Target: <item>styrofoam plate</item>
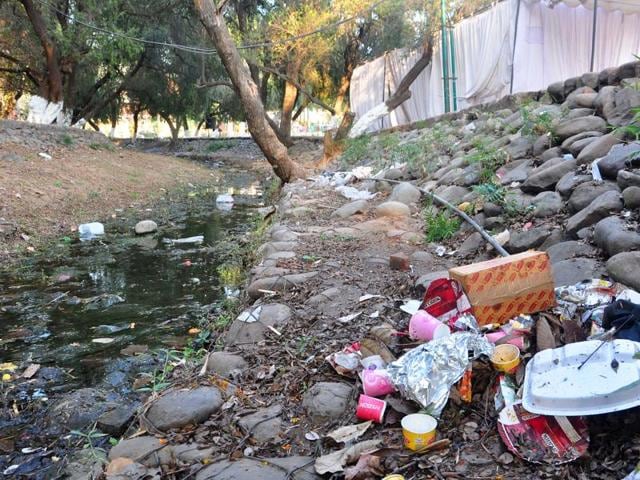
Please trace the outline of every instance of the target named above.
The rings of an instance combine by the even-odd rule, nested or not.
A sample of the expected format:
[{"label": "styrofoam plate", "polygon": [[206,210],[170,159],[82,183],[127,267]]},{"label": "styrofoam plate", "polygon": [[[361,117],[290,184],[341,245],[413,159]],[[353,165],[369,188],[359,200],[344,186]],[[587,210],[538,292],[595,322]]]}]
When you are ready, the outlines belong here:
[{"label": "styrofoam plate", "polygon": [[605,343],[591,359],[579,370],[578,366],[602,343],[598,341],[588,341],[569,344],[561,348],[545,350],[536,354],[526,367],[523,395],[523,405],[526,410],[536,414],[573,416],[599,414],[623,410],[640,405],[640,343],[627,340],[616,340]]}]

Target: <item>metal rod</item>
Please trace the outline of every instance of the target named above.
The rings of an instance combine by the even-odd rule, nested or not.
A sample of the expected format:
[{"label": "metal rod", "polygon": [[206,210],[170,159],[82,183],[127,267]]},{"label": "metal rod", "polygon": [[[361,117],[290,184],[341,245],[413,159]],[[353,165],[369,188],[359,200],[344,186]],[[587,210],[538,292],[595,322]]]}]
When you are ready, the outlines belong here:
[{"label": "metal rod", "polygon": [[516,46],[518,31],[518,27],[521,5],[521,0],[518,0],[517,4],[515,21],[514,34],[512,54],[511,62],[512,62],[511,68],[510,85],[510,94],[513,94],[514,82],[514,72],[515,62]]},{"label": "metal rod", "polygon": [[[443,206],[456,214],[473,227],[500,255],[505,257],[510,255],[493,237],[476,222],[464,212],[437,195],[422,188],[416,187],[420,192],[429,197],[437,203]],[[363,180],[369,180],[399,184],[404,182],[392,180],[372,178],[368,178]]]},{"label": "metal rod", "polygon": [[457,83],[455,54],[454,39],[453,27],[450,27],[449,30],[450,49],[451,65],[451,71],[452,93],[452,97],[453,107],[452,111],[457,111]]},{"label": "metal rod", "polygon": [[597,24],[597,20],[598,0],[594,0],[593,18],[592,33],[591,57],[590,60],[590,72],[594,71],[595,54],[596,42]]},{"label": "metal rod", "polygon": [[446,0],[441,0],[441,30],[442,52],[443,85],[444,89],[444,107],[445,113],[450,112],[449,83],[448,53],[447,45],[446,24]]}]

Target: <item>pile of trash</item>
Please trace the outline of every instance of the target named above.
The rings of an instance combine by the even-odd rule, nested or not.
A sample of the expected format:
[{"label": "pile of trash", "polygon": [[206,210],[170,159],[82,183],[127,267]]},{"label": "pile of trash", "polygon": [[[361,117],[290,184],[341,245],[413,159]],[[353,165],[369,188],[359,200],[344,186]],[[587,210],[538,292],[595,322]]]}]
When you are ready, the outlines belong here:
[{"label": "pile of trash", "polygon": [[[587,452],[589,445],[589,416],[620,411],[640,405],[640,294],[607,280],[592,280],[568,287],[555,288],[548,256],[545,252],[528,252],[450,269],[449,277],[431,281],[422,300],[407,300],[400,308],[410,316],[404,331],[386,323],[374,327],[367,337],[325,358],[338,374],[360,381],[362,389],[357,405],[356,416],[365,423],[340,428],[339,436],[346,431],[350,440],[355,440],[374,424],[383,424],[390,407],[401,426],[405,449],[411,454],[420,454],[449,447],[450,441],[438,434],[438,422],[453,393],[458,401],[470,403],[473,399],[476,368],[492,368],[491,384],[497,431],[507,449],[513,454],[528,462],[555,466],[576,460]],[[367,440],[318,458],[314,466],[318,474],[344,472],[346,479],[375,478],[384,474],[381,461],[389,447],[376,440]],[[397,419],[398,404],[414,403],[419,413],[408,413]],[[385,478],[397,480],[404,478],[396,473]]]}]

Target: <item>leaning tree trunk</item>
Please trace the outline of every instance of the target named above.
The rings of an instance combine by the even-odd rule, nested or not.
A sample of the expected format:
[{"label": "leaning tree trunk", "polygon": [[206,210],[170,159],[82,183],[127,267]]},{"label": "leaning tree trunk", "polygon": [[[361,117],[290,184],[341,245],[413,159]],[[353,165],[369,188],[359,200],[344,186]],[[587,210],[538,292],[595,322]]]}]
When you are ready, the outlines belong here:
[{"label": "leaning tree trunk", "polygon": [[212,0],[194,0],[194,4],[231,80],[244,108],[250,133],[273,168],[277,176],[286,183],[303,175],[303,169],[290,158],[286,148],[280,141],[266,119],[265,111],[258,88],[252,78],[247,64],[241,57],[225,23],[222,12],[215,7]]},{"label": "leaning tree trunk", "polygon": [[431,61],[433,52],[433,43],[431,38],[428,38],[424,47],[420,58],[401,80],[395,92],[385,101],[375,106],[359,118],[353,126],[349,134],[349,138],[354,138],[364,134],[370,125],[379,119],[384,117],[393,111],[411,97],[410,87],[424,69],[428,66]]}]

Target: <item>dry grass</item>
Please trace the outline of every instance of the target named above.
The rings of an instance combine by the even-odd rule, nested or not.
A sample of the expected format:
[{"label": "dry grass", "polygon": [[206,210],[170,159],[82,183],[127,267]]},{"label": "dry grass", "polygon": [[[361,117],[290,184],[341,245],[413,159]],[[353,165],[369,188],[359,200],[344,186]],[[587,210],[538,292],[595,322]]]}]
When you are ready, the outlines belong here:
[{"label": "dry grass", "polygon": [[26,243],[20,234],[28,234],[30,243],[37,243],[48,238],[72,234],[74,227],[80,223],[97,220],[109,215],[117,208],[146,205],[163,194],[163,189],[173,189],[184,185],[208,179],[210,170],[189,160],[119,149],[94,149],[80,145],[68,147],[61,145],[47,151],[54,158],[47,160],[37,155],[39,151],[14,143],[4,143],[0,149],[0,224],[4,223],[5,234],[0,233],[0,255],[10,253],[20,247],[26,247]]}]

